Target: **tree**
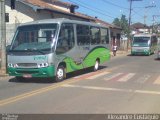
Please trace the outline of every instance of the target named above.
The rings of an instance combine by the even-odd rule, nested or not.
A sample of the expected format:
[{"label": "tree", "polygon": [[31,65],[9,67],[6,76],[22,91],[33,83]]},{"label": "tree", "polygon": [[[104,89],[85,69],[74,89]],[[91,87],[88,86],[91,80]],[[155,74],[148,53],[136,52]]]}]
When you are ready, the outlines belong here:
[{"label": "tree", "polygon": [[119,18],[115,18],[113,22],[113,24],[120,27],[120,23],[121,25]]},{"label": "tree", "polygon": [[128,24],[128,20],[127,20],[125,15],[122,15],[120,19],[119,18],[115,18],[113,22],[113,24],[122,28],[122,33],[127,35],[129,38],[130,32]]}]

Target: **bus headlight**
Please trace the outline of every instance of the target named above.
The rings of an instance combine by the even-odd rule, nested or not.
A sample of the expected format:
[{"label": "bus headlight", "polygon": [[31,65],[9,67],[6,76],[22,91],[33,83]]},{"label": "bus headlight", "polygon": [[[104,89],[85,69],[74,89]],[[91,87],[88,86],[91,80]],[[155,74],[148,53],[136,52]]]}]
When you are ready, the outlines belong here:
[{"label": "bus headlight", "polygon": [[50,65],[47,63],[40,63],[38,66],[38,68],[44,67],[48,67]]},{"label": "bus headlight", "polygon": [[12,63],[8,63],[8,67],[13,67],[14,65]]},{"label": "bus headlight", "polygon": [[144,49],[145,52],[149,51],[149,49]]},{"label": "bus headlight", "polygon": [[14,68],[18,67],[17,64],[8,63],[8,67]]}]

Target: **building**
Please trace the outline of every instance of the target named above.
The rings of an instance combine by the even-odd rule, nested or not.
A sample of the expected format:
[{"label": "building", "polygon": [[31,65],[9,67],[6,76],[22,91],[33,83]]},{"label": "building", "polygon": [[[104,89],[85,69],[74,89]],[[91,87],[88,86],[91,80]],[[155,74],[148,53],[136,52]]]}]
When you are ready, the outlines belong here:
[{"label": "building", "polygon": [[[6,8],[6,17],[8,21],[6,23],[6,43],[7,45],[10,44],[17,26],[23,23],[32,21],[36,20],[54,18],[66,18],[70,19],[86,21],[91,22],[96,22],[108,27],[108,25],[111,29],[111,37],[115,36],[117,39],[118,41],[120,38],[121,29],[120,28],[108,23],[93,17],[80,13],[76,12],[76,8],[77,9],[80,7],[76,5],[71,3],[65,2],[63,2],[59,0],[16,0],[15,2],[15,9],[10,9],[14,7],[14,6],[11,6],[11,4],[10,0],[5,0]],[[118,43],[119,45],[121,44],[119,43]]]},{"label": "building", "polygon": [[8,16],[9,16],[8,21],[6,24],[6,28],[7,44],[10,44],[12,38],[15,31],[15,30],[19,24],[36,20],[52,18],[65,18],[78,20],[89,21],[95,21],[90,17],[82,15],[79,13],[75,13],[75,9],[79,8],[77,7],[79,6],[70,3],[62,2],[58,0],[16,0],[15,5],[15,9],[11,9],[11,4],[10,0],[5,0],[6,8],[6,12]]},{"label": "building", "polygon": [[144,24],[140,23],[136,23],[131,25],[132,34],[143,33],[151,33],[151,31],[152,31],[150,27]]}]

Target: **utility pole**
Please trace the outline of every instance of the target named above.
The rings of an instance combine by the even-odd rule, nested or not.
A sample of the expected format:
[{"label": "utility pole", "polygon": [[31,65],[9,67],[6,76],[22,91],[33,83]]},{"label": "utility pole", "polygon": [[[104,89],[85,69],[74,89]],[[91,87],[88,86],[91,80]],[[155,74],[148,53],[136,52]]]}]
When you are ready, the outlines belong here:
[{"label": "utility pole", "polygon": [[1,39],[0,37],[1,41],[1,74],[6,74],[6,30],[5,15],[5,0],[0,0],[0,12],[1,12],[0,16],[1,14],[0,18],[1,24],[0,22],[1,31],[0,29],[1,35]]},{"label": "utility pole", "polygon": [[134,0],[130,0],[130,4],[129,15],[129,31],[130,29],[131,19],[132,7],[132,1]]},{"label": "utility pole", "polygon": [[[129,0],[130,2],[129,15],[129,20],[128,25],[129,33],[130,35],[130,29],[131,21],[132,9],[132,2],[135,1],[143,1],[141,0]],[[129,39],[131,38],[128,38],[127,43],[127,50],[128,52],[129,44]]]}]

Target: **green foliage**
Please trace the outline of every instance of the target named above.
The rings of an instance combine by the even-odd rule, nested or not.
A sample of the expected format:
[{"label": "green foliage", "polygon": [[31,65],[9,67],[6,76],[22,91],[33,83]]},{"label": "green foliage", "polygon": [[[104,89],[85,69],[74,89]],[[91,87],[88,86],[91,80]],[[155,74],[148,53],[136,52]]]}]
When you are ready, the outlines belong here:
[{"label": "green foliage", "polygon": [[113,24],[122,28],[122,34],[126,34],[129,38],[130,32],[128,24],[128,21],[125,15],[122,15],[120,19],[119,18],[115,18],[113,22]]},{"label": "green foliage", "polygon": [[115,18],[113,22],[113,24],[120,27],[120,22],[119,18]]}]

